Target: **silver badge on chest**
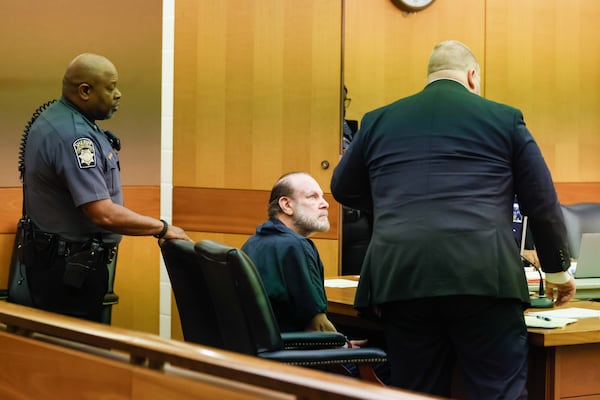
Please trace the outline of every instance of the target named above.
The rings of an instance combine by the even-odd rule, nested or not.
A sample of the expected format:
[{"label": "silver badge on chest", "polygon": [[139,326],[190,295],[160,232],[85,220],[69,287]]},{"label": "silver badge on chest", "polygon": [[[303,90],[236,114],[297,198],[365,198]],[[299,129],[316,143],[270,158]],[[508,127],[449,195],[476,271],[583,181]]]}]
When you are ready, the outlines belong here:
[{"label": "silver badge on chest", "polygon": [[95,149],[94,144],[92,140],[88,138],[80,138],[73,143],[73,147],[75,151],[78,160],[79,168],[91,168],[95,167],[96,163],[95,156]]}]

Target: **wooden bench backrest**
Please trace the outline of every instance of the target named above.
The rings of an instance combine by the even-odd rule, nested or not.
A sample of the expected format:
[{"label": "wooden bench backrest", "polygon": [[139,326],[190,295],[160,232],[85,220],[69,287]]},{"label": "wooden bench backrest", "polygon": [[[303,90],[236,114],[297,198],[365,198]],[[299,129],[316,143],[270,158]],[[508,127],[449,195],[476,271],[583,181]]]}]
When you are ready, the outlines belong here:
[{"label": "wooden bench backrest", "polygon": [[103,352],[84,352],[63,346],[50,340],[40,340],[0,331],[0,364],[3,372],[0,376],[0,396],[3,400],[32,399],[58,400],[67,399],[101,398],[117,400],[149,400],[154,399],[185,400],[202,398],[226,400],[243,399],[251,400],[270,399],[297,399],[294,395],[269,390],[255,386],[230,381],[209,375],[189,372],[183,374],[173,370],[159,371],[130,364],[112,356],[97,354]]},{"label": "wooden bench backrest", "polygon": [[[118,381],[127,373],[121,371],[125,367],[130,375],[135,371],[135,382],[139,384],[140,374],[160,375],[162,379],[150,379],[150,383],[161,386],[162,390],[170,390],[172,378],[165,377],[174,369],[185,370],[213,377],[208,383],[205,376],[203,384],[213,386],[217,377],[220,383],[227,382],[226,388],[234,388],[234,393],[252,395],[257,389],[266,390],[269,397],[284,394],[295,396],[300,399],[393,399],[420,400],[430,398],[426,396],[380,386],[341,376],[283,364],[254,357],[162,338],[158,336],[81,320],[5,302],[0,302],[0,322],[6,326],[6,332],[2,332],[0,363],[8,362],[2,370],[9,372],[19,356],[23,357],[22,373],[28,371],[35,375],[37,350],[31,348],[32,342],[49,345],[49,338],[53,339],[53,355],[44,357],[49,369],[53,361],[67,366],[82,364],[77,368],[64,367],[64,371],[57,367],[54,372],[54,380],[58,382],[83,381],[92,379],[92,385],[109,386],[126,384]],[[104,363],[117,363],[120,367],[103,369]],[[45,389],[53,388],[53,378],[44,383]],[[69,378],[70,373],[83,374],[82,378]],[[22,383],[12,388],[25,390],[26,384]],[[7,361],[10,355],[15,356],[12,362]],[[7,378],[2,378],[2,384],[7,385]],[[223,396],[214,396],[222,400],[229,399]],[[233,383],[246,385],[238,388]],[[74,361],[74,351],[77,355],[78,361]],[[17,343],[20,351],[13,350]],[[87,368],[92,371],[86,376]],[[132,396],[123,398],[138,399]],[[56,345],[62,342],[63,346]]]}]

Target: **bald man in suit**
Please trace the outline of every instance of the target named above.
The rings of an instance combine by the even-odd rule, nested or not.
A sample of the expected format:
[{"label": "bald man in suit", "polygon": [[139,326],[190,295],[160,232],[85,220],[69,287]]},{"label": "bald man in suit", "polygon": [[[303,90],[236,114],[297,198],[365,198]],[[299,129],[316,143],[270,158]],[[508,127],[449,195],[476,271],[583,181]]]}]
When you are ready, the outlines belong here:
[{"label": "bald man in suit", "polygon": [[331,187],[334,197],[344,206],[373,211],[373,234],[362,269],[354,305],[359,309],[374,311],[383,321],[391,369],[391,383],[396,386],[447,397],[451,396],[452,373],[457,360],[463,368],[466,393],[470,399],[526,399],[528,343],[523,311],[530,301],[525,276],[512,231],[512,211],[514,196],[518,196],[522,212],[528,216],[540,262],[547,278],[547,293],[558,305],[570,301],[575,291],[574,281],[567,271],[570,261],[564,222],[551,176],[540,150],[526,126],[521,111],[480,97],[480,67],[471,50],[459,41],[444,41],[433,48],[428,65],[427,85],[422,91],[366,114],[353,141],[333,173]]}]

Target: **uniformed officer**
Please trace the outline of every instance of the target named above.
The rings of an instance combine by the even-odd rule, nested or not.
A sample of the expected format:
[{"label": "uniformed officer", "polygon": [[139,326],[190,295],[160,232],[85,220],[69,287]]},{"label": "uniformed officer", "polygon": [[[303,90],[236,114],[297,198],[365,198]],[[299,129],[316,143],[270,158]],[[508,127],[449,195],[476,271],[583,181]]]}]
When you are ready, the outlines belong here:
[{"label": "uniformed officer", "polygon": [[35,119],[27,135],[24,156],[24,189],[25,211],[34,226],[34,240],[26,246],[27,277],[34,306],[43,309],[96,321],[100,320],[103,299],[107,289],[108,279],[107,263],[111,261],[122,235],[153,235],[161,240],[174,238],[190,240],[183,230],[164,221],[139,214],[123,206],[119,159],[117,151],[121,148],[117,138],[99,127],[94,121],[108,119],[118,110],[121,93],[117,87],[118,76],[116,68],[107,58],[94,54],[86,53],[78,56],[69,64],[64,76],[61,99],[52,104]]}]

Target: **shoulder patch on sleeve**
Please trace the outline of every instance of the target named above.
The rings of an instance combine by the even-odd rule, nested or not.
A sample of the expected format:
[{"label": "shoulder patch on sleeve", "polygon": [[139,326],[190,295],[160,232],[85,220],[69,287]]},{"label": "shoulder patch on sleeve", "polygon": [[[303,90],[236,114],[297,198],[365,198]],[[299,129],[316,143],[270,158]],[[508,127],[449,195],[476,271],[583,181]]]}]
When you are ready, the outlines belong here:
[{"label": "shoulder patch on sleeve", "polygon": [[94,144],[92,140],[88,138],[80,138],[75,140],[73,144],[79,166],[79,168],[92,168],[96,166],[95,153],[95,149]]}]

